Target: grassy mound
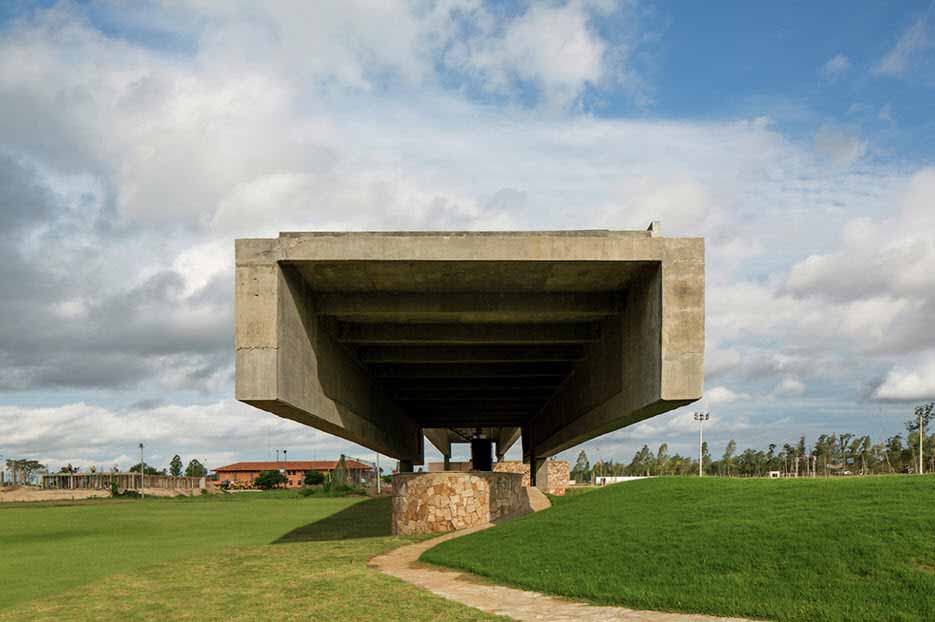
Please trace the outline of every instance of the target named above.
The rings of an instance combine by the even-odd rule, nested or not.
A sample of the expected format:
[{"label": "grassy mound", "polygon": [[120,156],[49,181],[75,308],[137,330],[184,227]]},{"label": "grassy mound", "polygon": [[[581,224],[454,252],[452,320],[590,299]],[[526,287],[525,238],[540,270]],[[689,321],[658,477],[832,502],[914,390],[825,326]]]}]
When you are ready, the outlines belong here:
[{"label": "grassy mound", "polygon": [[935,620],[935,477],[896,476],[829,480],[743,480],[668,478],[626,483],[559,501],[552,509],[442,544],[424,553],[424,561],[468,570],[499,582],[594,602],[639,608],[764,618],[778,621]]}]

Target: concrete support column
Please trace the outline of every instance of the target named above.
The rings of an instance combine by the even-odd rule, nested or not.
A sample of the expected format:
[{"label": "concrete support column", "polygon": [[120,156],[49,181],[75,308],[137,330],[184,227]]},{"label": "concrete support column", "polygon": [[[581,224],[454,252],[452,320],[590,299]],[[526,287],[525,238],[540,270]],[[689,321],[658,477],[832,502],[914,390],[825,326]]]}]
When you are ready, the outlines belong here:
[{"label": "concrete support column", "polygon": [[413,473],[413,462],[410,460],[399,460],[399,473]]},{"label": "concrete support column", "polygon": [[471,448],[472,470],[477,471],[493,471],[492,459],[493,441],[489,439],[471,439]]}]

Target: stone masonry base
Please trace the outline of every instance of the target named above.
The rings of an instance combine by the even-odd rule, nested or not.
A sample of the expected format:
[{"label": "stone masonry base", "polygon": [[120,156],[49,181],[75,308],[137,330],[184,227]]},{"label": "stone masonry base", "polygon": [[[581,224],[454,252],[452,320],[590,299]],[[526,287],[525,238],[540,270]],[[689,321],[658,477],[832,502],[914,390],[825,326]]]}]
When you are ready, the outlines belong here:
[{"label": "stone masonry base", "polygon": [[495,521],[506,516],[529,510],[529,495],[524,487],[522,474],[497,472],[437,472],[433,473],[407,473],[394,475],[393,520],[393,534],[409,535],[458,530]]}]

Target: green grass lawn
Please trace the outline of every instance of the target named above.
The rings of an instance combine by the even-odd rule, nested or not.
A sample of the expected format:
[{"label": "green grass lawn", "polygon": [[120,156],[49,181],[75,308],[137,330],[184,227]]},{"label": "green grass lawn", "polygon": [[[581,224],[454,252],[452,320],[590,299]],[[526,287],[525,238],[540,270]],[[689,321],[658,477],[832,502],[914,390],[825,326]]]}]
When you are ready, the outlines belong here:
[{"label": "green grass lawn", "polygon": [[72,505],[22,504],[0,506],[0,622],[120,620],[124,621],[329,620],[351,621],[388,620],[441,620],[470,621],[499,619],[436,597],[366,567],[367,559],[414,539],[390,536],[390,499],[328,498],[302,498],[289,491],[171,499],[89,501]]},{"label": "green grass lawn", "polygon": [[935,477],[894,476],[827,480],[761,480],[665,478],[626,483],[556,501],[552,509],[439,545],[423,554],[424,561],[464,569],[500,582],[604,604],[617,604],[639,608],[754,617],[780,621],[935,620]]}]

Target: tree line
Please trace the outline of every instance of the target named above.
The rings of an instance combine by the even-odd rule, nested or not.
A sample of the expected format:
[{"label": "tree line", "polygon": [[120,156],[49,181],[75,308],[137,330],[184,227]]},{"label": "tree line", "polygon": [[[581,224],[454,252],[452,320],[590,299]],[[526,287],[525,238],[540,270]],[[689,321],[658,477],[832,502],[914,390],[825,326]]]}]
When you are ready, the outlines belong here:
[{"label": "tree line", "polygon": [[[928,434],[928,427],[935,414],[935,402],[916,406],[913,418],[905,423],[906,432],[875,441],[868,435],[857,435],[850,432],[823,434],[810,444],[803,435],[797,441],[783,444],[771,443],[766,450],[749,448],[739,451],[735,440],[729,440],[720,456],[712,457],[707,441],[702,446],[702,470],[705,475],[754,477],[768,475],[771,471],[800,476],[825,476],[851,474],[915,473],[919,471],[919,452],[921,439],[922,472],[935,472],[935,434]],[[609,476],[698,475],[698,458],[669,453],[668,443],[662,443],[655,452],[644,444],[628,463],[599,460],[592,466],[585,451],[581,451],[570,475],[574,481],[591,482],[596,477]]]},{"label": "tree line", "polygon": [[[184,476],[189,477],[205,477],[209,474],[207,468],[197,459],[191,459],[185,466],[180,456],[176,453],[170,462],[168,468],[158,469],[146,463],[137,463],[129,468],[128,472],[137,473],[143,470],[144,475],[170,475],[176,477]],[[10,484],[28,483],[41,474],[52,472],[47,466],[34,459],[7,459],[5,465],[11,476]],[[93,465],[88,466],[86,471],[69,463],[56,471],[58,473],[88,473],[93,474],[98,471],[97,466]],[[111,472],[119,472],[119,468],[115,465]]]}]

